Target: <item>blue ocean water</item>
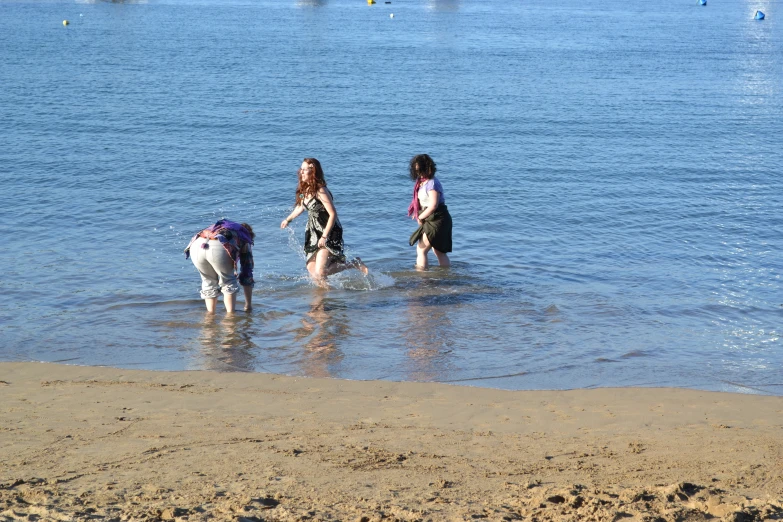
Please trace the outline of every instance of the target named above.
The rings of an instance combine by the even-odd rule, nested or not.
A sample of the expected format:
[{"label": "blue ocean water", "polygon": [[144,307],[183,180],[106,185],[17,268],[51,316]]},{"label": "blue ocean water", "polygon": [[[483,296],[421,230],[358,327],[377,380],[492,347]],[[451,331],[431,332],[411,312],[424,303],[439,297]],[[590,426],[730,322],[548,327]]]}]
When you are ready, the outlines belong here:
[{"label": "blue ocean water", "polygon": [[[512,389],[662,386],[783,394],[783,154],[783,3],[770,0],[714,1],[704,8],[694,1],[395,0],[370,6],[363,0],[153,0],[145,1],[4,1],[0,5],[0,216],[7,226],[0,258],[0,361],[47,361],[163,370],[204,369],[405,381],[433,381]],[[199,276],[181,253],[193,233],[222,217],[251,222],[256,230],[254,309],[250,314],[207,316],[198,297]],[[298,165],[305,156],[319,157],[335,199],[350,255],[361,255],[372,271],[368,278],[350,272],[335,277],[330,291],[318,290],[307,281],[302,252],[304,217],[283,232],[278,225],[291,209]],[[415,225],[405,215],[412,188],[407,176],[407,160],[423,151],[434,157],[455,224],[453,268],[417,272],[408,238]],[[757,8],[768,14],[765,21],[752,20]]]}]

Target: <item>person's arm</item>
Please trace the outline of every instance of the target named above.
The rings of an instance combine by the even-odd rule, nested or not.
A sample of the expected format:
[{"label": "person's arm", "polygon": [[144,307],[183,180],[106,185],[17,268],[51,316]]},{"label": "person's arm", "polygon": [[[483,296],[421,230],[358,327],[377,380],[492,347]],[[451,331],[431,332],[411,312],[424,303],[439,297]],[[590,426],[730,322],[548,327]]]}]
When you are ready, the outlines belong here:
[{"label": "person's arm", "polygon": [[247,286],[243,286],[244,295],[245,297],[245,301],[244,310],[249,312],[252,308],[252,292],[253,286],[249,285]]},{"label": "person's arm", "polygon": [[438,205],[440,197],[440,193],[435,190],[431,190],[427,193],[428,197],[427,209],[420,214],[417,220],[420,225],[428,217],[437,210]]},{"label": "person's arm", "polygon": [[290,222],[298,216],[303,212],[304,208],[303,204],[300,204],[296,206],[289,216],[282,221],[280,227],[282,229],[286,228]]},{"label": "person's arm", "polygon": [[326,226],[324,228],[322,236],[318,242],[318,247],[323,249],[326,245],[326,241],[332,229],[337,218],[337,213],[330,195],[326,189],[322,187],[317,194],[318,199],[322,202],[329,216]]},{"label": "person's arm", "polygon": [[245,299],[245,305],[244,310],[247,311],[251,310],[252,306],[252,292],[254,284],[253,272],[254,264],[251,244],[245,244],[240,251],[239,257],[240,269],[239,277],[238,277],[240,284],[243,288]]}]

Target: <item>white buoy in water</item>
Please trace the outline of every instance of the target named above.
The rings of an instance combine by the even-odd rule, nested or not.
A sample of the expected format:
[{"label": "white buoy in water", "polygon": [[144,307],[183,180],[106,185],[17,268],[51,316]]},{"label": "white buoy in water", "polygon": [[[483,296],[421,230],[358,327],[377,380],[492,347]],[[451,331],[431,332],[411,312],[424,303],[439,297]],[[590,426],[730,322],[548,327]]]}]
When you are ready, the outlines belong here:
[{"label": "white buoy in water", "polygon": [[394,14],[392,12],[390,15],[390,18],[394,18]]}]

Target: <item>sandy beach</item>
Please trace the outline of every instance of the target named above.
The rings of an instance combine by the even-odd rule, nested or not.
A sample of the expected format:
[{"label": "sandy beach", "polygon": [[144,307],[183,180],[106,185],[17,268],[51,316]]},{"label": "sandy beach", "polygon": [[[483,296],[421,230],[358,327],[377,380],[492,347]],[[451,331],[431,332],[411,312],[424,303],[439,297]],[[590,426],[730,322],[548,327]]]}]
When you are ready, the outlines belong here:
[{"label": "sandy beach", "polygon": [[344,381],[242,373],[183,372],[167,373],[35,363],[1,363],[0,368],[0,520],[236,520],[240,521],[337,520],[647,520],[783,520],[783,398],[675,389],[614,389],[512,392],[435,384]]}]

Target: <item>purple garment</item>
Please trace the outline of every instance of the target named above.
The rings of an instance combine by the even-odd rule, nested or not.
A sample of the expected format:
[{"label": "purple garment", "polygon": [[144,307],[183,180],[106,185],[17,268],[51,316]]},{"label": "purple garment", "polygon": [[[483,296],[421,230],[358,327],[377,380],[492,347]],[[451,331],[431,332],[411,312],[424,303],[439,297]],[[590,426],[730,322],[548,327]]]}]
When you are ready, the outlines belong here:
[{"label": "purple garment", "polygon": [[439,193],[438,204],[445,204],[445,196],[442,185],[439,180],[435,176],[435,178],[430,179],[420,185],[417,196],[421,199],[427,200],[428,194],[429,191],[434,190]]},{"label": "purple garment", "polygon": [[442,185],[438,179],[435,177],[428,180],[421,178],[417,181],[414,187],[412,200],[408,209],[408,215],[413,219],[417,219],[421,211],[420,207],[419,198],[427,200],[427,194],[430,190],[434,190],[439,193],[439,197],[438,206],[442,203],[445,204],[445,197]]},{"label": "purple garment", "polygon": [[[202,232],[211,235],[217,234],[217,238],[222,243],[226,242],[223,235],[219,233],[223,229],[232,231],[236,233],[242,243],[246,243],[253,244],[253,240],[247,230],[238,223],[223,219],[218,221],[213,225],[203,230]],[[205,235],[202,237],[210,237]]]}]

